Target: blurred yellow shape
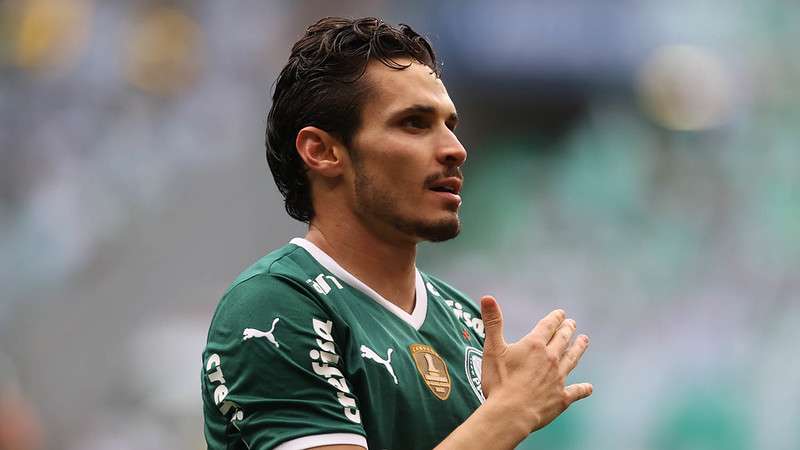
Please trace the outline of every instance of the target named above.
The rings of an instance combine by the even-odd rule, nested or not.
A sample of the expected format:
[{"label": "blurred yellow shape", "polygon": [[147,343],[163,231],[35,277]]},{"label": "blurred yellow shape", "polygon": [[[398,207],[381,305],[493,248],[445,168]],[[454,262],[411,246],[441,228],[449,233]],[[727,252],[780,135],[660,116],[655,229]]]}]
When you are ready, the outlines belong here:
[{"label": "blurred yellow shape", "polygon": [[201,36],[198,24],[181,11],[173,7],[157,6],[145,11],[133,26],[132,33],[128,42],[126,77],[132,85],[148,93],[167,96],[179,93],[190,85],[196,79],[199,69],[199,43]]},{"label": "blurred yellow shape", "polygon": [[13,62],[20,67],[41,71],[64,71],[74,66],[86,45],[89,34],[93,9],[90,0],[25,0],[20,2],[19,19],[14,39]]}]

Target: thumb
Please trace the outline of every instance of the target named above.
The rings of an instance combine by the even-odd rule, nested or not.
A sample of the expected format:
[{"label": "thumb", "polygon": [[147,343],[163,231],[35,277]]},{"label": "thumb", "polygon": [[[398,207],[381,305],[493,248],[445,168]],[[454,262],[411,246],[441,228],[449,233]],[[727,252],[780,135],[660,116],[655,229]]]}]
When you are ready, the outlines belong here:
[{"label": "thumb", "polygon": [[500,353],[504,351],[506,344],[503,335],[503,319],[501,310],[495,298],[487,295],[482,297],[480,302],[481,312],[485,332],[484,351],[495,352]]}]

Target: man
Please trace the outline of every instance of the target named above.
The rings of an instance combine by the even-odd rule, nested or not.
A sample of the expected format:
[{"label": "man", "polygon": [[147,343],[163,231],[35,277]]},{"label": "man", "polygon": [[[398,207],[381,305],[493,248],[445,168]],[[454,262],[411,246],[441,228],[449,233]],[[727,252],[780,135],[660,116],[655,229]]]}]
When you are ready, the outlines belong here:
[{"label": "man", "polygon": [[589,343],[584,335],[571,342],[576,324],[560,310],[552,311],[521,341],[507,345],[502,336],[502,315],[494,297],[482,297],[480,312],[466,297],[443,282],[415,269],[416,244],[422,241],[444,241],[458,235],[462,164],[468,155],[453,132],[459,119],[440,77],[431,45],[407,26],[392,27],[375,18],[353,20],[326,17],[310,27],[293,48],[289,61],[279,76],[267,125],[267,159],[290,216],[309,224],[308,233],[258,261],[239,276],[221,300],[210,327],[202,377],[207,439],[210,449],[458,449],[511,449],[533,431],[546,425],[573,402],[591,394],[590,384],[563,385]]}]

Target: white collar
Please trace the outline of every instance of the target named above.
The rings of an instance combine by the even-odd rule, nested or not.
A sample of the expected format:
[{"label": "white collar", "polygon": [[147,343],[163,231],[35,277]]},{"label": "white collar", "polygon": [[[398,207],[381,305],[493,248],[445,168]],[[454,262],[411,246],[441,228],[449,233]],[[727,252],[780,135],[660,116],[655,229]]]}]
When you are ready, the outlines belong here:
[{"label": "white collar", "polygon": [[425,319],[427,311],[427,291],[420,273],[415,266],[415,289],[416,293],[414,310],[410,314],[386,299],[360,280],[340,266],[336,261],[310,241],[303,238],[293,238],[290,242],[305,249],[317,262],[333,274],[354,288],[365,294],[417,330],[421,327]]}]

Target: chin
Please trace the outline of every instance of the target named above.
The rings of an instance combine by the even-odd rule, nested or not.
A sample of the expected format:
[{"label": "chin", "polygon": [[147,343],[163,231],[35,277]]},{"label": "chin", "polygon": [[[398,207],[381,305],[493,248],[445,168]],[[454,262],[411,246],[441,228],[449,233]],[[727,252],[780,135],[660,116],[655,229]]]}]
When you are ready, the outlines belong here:
[{"label": "chin", "polygon": [[450,218],[436,222],[422,223],[418,224],[415,228],[415,234],[423,240],[433,242],[440,242],[449,240],[455,238],[460,232],[460,221],[457,216],[454,218]]}]

